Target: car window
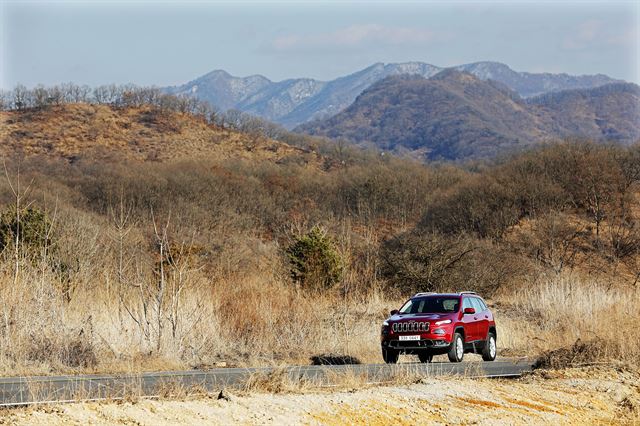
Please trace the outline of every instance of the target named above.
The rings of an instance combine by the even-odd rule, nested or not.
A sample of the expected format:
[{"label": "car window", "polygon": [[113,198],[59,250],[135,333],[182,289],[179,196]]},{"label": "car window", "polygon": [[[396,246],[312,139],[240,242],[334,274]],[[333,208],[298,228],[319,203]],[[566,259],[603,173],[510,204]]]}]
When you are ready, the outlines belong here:
[{"label": "car window", "polygon": [[459,299],[455,298],[451,298],[453,299],[445,299],[442,301],[442,305],[444,309],[445,312],[457,312],[459,305]]},{"label": "car window", "polygon": [[425,298],[417,298],[409,300],[400,310],[400,313],[412,314],[421,313],[450,313],[457,312],[459,307],[459,297],[427,297]]},{"label": "car window", "polygon": [[477,299],[478,302],[482,308],[483,312],[484,311],[488,309],[486,304],[482,299],[478,298]]},{"label": "car window", "polygon": [[475,298],[471,298],[471,302],[475,310],[479,313],[484,311],[485,309],[480,299],[473,297]]},{"label": "car window", "polygon": [[463,300],[463,310],[467,308],[475,307],[473,306],[471,302],[471,298],[467,297],[466,296]]}]

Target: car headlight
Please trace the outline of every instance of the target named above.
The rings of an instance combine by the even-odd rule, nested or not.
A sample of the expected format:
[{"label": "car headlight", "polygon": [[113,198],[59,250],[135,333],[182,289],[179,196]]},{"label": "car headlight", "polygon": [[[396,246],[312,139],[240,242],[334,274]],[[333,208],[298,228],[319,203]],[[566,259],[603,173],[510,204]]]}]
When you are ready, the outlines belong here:
[{"label": "car headlight", "polygon": [[382,325],[385,326],[389,326],[389,324],[387,320],[385,320]]},{"label": "car headlight", "polygon": [[449,319],[445,320],[443,320],[435,322],[435,325],[438,326],[446,324],[450,324],[452,321]]},{"label": "car headlight", "polygon": [[439,335],[443,335],[445,334],[445,330],[441,329],[435,329],[433,332],[433,334]]}]

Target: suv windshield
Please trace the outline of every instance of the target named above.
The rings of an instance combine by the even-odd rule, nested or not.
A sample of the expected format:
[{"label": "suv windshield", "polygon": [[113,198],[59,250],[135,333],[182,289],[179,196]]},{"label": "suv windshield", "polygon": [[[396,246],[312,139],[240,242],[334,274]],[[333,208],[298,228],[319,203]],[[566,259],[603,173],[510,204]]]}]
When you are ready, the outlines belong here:
[{"label": "suv windshield", "polygon": [[419,298],[415,298],[410,300],[401,308],[399,312],[405,314],[428,313],[452,313],[458,311],[460,297],[443,297],[431,296],[433,297]]}]

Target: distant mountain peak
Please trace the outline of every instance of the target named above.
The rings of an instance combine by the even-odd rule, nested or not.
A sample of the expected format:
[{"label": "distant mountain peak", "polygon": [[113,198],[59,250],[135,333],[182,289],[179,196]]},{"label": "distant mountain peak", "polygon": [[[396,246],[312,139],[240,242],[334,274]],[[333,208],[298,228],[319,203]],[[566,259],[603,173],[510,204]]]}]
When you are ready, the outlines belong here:
[{"label": "distant mountain peak", "polygon": [[201,77],[202,79],[218,77],[228,78],[232,78],[233,76],[228,73],[227,71],[221,69],[217,69],[208,73]]},{"label": "distant mountain peak", "polygon": [[481,81],[477,77],[470,73],[465,71],[461,71],[455,68],[447,68],[429,78],[436,81],[443,81],[447,80],[465,82],[476,82]]},{"label": "distant mountain peak", "polygon": [[507,70],[516,72],[506,64],[500,62],[494,61],[477,61],[479,62],[474,62],[458,66],[458,68],[466,68],[464,69],[483,67],[491,67],[497,69]]}]

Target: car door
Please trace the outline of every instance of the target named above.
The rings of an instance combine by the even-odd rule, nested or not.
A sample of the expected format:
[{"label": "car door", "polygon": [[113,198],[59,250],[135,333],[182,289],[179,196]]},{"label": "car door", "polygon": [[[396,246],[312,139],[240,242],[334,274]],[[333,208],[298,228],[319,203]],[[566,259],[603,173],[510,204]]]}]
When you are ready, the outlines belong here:
[{"label": "car door", "polygon": [[473,306],[476,310],[476,314],[473,316],[476,323],[476,338],[480,340],[486,340],[488,332],[489,324],[489,314],[485,304],[477,297],[473,297],[471,300]]},{"label": "car door", "polygon": [[478,339],[477,335],[477,331],[476,320],[473,318],[476,317],[476,314],[464,314],[464,310],[467,308],[475,308],[473,305],[470,297],[463,297],[462,306],[462,321],[465,334],[465,342],[472,342]]}]

